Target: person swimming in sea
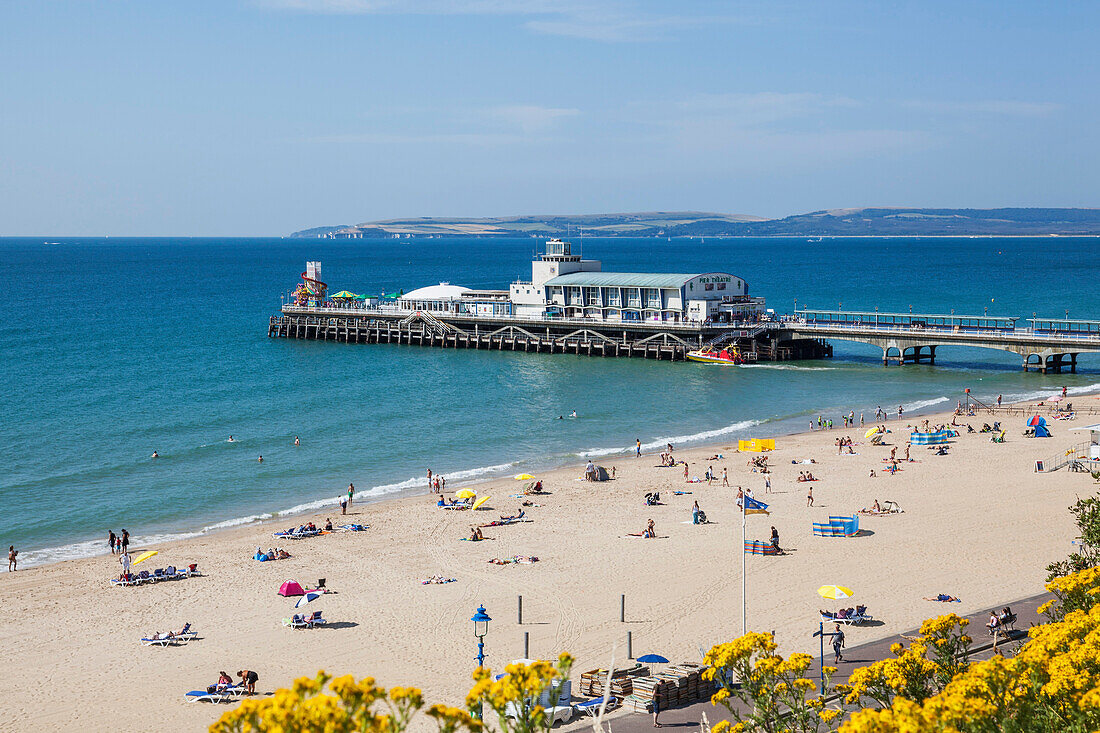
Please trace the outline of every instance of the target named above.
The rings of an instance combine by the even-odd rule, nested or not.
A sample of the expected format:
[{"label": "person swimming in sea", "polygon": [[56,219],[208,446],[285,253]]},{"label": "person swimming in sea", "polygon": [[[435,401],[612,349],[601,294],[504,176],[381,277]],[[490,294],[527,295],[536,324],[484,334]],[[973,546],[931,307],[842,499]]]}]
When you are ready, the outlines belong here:
[{"label": "person swimming in sea", "polygon": [[259,455],[258,460],[258,462],[262,463],[263,461],[264,460],[262,455]]},{"label": "person swimming in sea", "polygon": [[152,454],[151,458],[159,458],[159,455],[157,451],[155,449],[154,452]]},{"label": "person swimming in sea", "polygon": [[574,411],[571,411],[570,416],[571,418],[575,418],[577,417],[577,413],[576,410],[572,410]]},{"label": "person swimming in sea", "polygon": [[236,442],[233,436],[234,435],[230,435],[227,440],[226,442],[231,443],[232,443]]}]

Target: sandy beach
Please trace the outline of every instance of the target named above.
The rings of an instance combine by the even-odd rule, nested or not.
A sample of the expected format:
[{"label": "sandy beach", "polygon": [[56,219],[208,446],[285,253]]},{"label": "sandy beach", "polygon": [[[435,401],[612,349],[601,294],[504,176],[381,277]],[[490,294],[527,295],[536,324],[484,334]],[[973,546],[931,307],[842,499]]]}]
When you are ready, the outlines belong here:
[{"label": "sandy beach", "polygon": [[[210,685],[221,671],[256,670],[262,694],[319,670],[376,677],[382,685],[419,685],[430,701],[458,702],[468,688],[476,649],[470,617],[481,603],[493,618],[486,641],[489,667],[499,668],[523,654],[524,632],[529,632],[531,656],[549,658],[568,650],[577,657],[576,674],[626,657],[626,631],[632,632],[634,656],[655,652],[677,661],[698,661],[701,650],[740,634],[741,533],[735,486],[750,487],[772,514],[748,516],[747,538],[767,540],[774,524],[788,556],[747,558],[748,627],[775,631],[782,652],[816,650],[817,609],[830,607],[814,590],[826,582],[850,586],[878,623],[850,629],[847,642],[853,645],[902,631],[945,611],[972,612],[1040,592],[1047,564],[1068,554],[1074,530],[1067,505],[1096,489],[1088,473],[1034,473],[1034,461],[1050,459],[1088,436],[1068,429],[1098,421],[1084,414],[1073,421],[1050,421],[1052,439],[1024,439],[1024,418],[983,414],[959,420],[976,427],[999,418],[1007,429],[1007,443],[991,444],[988,434],[962,432],[944,457],[918,445],[896,476],[883,471],[892,446],[903,454],[910,423],[951,421],[950,413],[889,420],[886,446],[871,446],[858,427],[780,437],[770,455],[771,492],[731,442],[674,451],[699,478],[712,465],[720,481],[686,484],[682,467],[662,468],[656,455],[614,457],[601,461],[617,478],[604,484],[578,481],[580,466],[538,474],[549,494],[532,498],[525,523],[483,529],[487,541],[466,542],[470,527],[520,510],[522,482],[502,478],[473,488],[492,497],[485,511],[444,511],[428,496],[353,506],[347,520],[371,525],[369,531],[276,542],[271,533],[292,523],[284,519],[151,548],[161,553],[141,568],[197,563],[202,577],[121,589],[108,582],[120,572],[116,557],[108,555],[21,570],[0,578],[4,604],[0,651],[8,666],[0,730],[160,731],[201,729],[220,716],[224,707],[186,702],[183,693]],[[310,605],[331,621],[326,628],[297,632],[280,625],[294,602],[275,593],[285,579],[311,586],[322,577],[333,592]],[[871,506],[875,500],[898,502],[904,514],[860,518],[863,537],[814,538],[811,523]],[[151,632],[177,629],[189,621],[201,638],[178,648],[143,647],[138,640]],[[290,560],[260,563],[251,558],[257,548],[279,544],[294,554]],[[538,563],[498,566],[487,561],[517,555],[538,556]],[[803,470],[812,470],[814,507],[807,507],[807,485],[795,480]],[[853,438],[855,455],[838,455],[834,442],[843,435]],[[962,603],[945,605],[921,600],[942,592],[960,597]],[[698,501],[711,523],[699,526],[691,523],[693,501]],[[295,521],[341,522],[338,509]],[[651,518],[659,538],[633,538]],[[1100,406],[1100,396],[1075,396],[1075,406]],[[645,506],[643,494],[660,490],[663,506]],[[420,584],[434,574],[458,580],[444,585]],[[517,595],[523,595],[524,625],[517,624]],[[626,624],[619,621],[620,594],[626,594]],[[732,486],[720,486],[723,468]]]}]

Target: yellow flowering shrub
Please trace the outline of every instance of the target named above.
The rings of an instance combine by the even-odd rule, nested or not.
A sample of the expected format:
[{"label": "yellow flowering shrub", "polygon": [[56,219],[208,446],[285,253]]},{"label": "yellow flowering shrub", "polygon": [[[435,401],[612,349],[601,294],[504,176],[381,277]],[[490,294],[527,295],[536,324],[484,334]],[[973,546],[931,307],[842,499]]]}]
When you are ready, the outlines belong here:
[{"label": "yellow flowering shrub", "polygon": [[548,730],[552,722],[545,714],[545,710],[538,702],[544,691],[551,690],[548,702],[552,706],[556,705],[561,683],[569,677],[573,659],[569,654],[562,653],[556,664],[544,661],[536,661],[529,664],[510,664],[505,667],[505,675],[496,681],[488,668],[480,668],[474,672],[474,685],[466,696],[467,707],[472,711],[491,710],[496,714],[501,730],[516,733],[533,733],[540,730]]},{"label": "yellow flowering shrub", "polygon": [[[716,681],[720,686],[711,698],[712,704],[724,706],[735,723],[721,722],[713,727],[711,733],[738,733],[743,730],[801,733],[831,730],[830,722],[840,715],[840,711],[826,711],[816,682],[804,676],[813,659],[808,654],[793,654],[786,659],[775,653],[776,645],[770,633],[751,632],[733,641],[715,646],[705,656],[704,679]],[[836,669],[826,667],[826,680]]]}]

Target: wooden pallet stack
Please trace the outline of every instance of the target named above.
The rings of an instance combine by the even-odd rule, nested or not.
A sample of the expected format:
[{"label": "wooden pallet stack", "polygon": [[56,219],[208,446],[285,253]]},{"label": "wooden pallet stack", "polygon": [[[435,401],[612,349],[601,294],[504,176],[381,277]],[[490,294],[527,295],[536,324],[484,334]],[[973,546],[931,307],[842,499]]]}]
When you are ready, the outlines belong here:
[{"label": "wooden pallet stack", "polygon": [[624,698],[624,707],[635,712],[652,712],[655,698],[661,710],[690,704],[710,698],[715,688],[714,683],[703,679],[702,673],[705,668],[701,665],[688,663],[670,667],[655,675],[633,679],[633,692]]},{"label": "wooden pallet stack", "polygon": [[[634,667],[620,670],[615,670],[612,676],[610,687],[611,695],[622,699],[629,695],[633,692],[633,679],[640,677],[646,677],[650,675],[650,668],[644,665],[637,664]],[[604,693],[604,687],[607,676],[607,669],[593,670],[582,673],[580,680],[580,690],[581,694],[593,697],[601,697]]]}]

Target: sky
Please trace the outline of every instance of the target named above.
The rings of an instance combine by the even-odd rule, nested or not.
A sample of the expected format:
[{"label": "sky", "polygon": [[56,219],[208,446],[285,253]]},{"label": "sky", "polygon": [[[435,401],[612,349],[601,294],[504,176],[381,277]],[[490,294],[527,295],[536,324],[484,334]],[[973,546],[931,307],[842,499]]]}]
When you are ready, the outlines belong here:
[{"label": "sky", "polygon": [[975,207],[1026,206],[1100,207],[1100,4],[1089,0],[1054,2],[920,2],[564,0],[46,0],[0,3],[0,235],[267,236],[310,227],[414,216],[476,216],[694,210],[775,217],[831,208],[866,206]]}]

